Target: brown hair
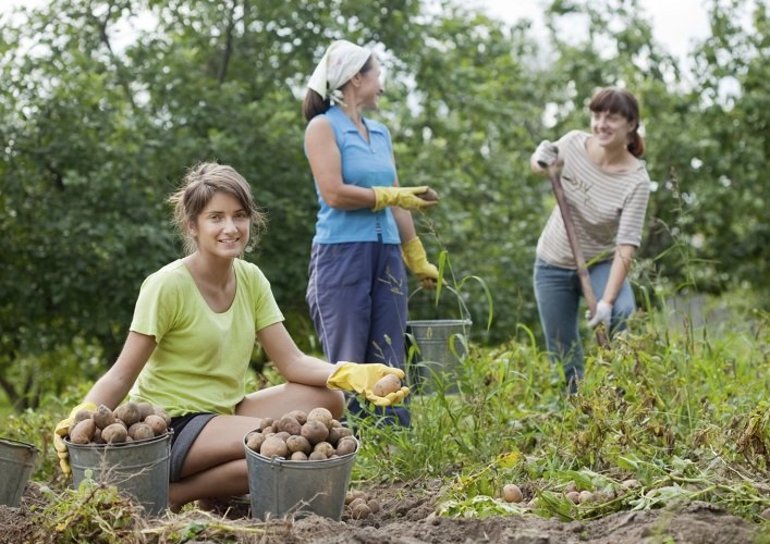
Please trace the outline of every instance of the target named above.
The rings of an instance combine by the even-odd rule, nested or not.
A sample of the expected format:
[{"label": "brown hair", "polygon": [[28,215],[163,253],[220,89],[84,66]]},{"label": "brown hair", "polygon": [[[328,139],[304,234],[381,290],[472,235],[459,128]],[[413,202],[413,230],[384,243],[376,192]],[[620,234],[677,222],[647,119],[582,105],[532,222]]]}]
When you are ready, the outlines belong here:
[{"label": "brown hair", "polygon": [[638,101],[630,92],[624,89],[616,87],[607,87],[597,90],[591,100],[589,106],[590,111],[595,112],[608,112],[622,115],[631,123],[635,125],[631,135],[631,140],[627,147],[628,151],[637,158],[643,155],[645,148],[644,140],[638,132],[640,118]]},{"label": "brown hair", "polygon": [[191,255],[197,248],[196,240],[190,233],[189,226],[194,223],[216,193],[223,193],[234,197],[248,213],[251,221],[251,236],[247,250],[251,250],[256,243],[259,236],[266,226],[266,216],[256,207],[249,184],[232,166],[204,162],[196,164],[188,170],[183,180],[183,185],[167,199],[174,207],[174,222],[183,238],[186,253]]},{"label": "brown hair", "polygon": [[[332,106],[329,98],[325,99],[315,90],[308,88],[303,102],[302,109],[303,115],[308,122],[316,116],[326,112]],[[374,56],[370,55],[358,73],[364,74],[373,68],[373,60]]]}]

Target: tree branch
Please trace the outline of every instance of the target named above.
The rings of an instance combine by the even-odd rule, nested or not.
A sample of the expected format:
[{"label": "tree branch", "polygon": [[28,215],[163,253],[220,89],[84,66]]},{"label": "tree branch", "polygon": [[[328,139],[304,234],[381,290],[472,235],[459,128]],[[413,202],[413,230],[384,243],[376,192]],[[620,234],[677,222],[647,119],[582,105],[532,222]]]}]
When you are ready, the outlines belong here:
[{"label": "tree branch", "polygon": [[229,64],[233,49],[233,36],[235,24],[235,10],[238,4],[238,0],[233,0],[229,14],[229,18],[225,34],[225,46],[222,55],[222,60],[219,68],[217,80],[220,85],[223,83],[226,77]]},{"label": "tree branch", "polygon": [[130,104],[132,110],[136,110],[136,105],[126,74],[125,68],[113,50],[107,33],[107,29],[112,13],[113,8],[115,7],[113,2],[109,2],[108,9],[103,20],[96,19],[97,24],[99,31],[99,36],[101,41],[106,47],[109,53],[110,58],[116,70],[119,84],[124,90],[126,97]]}]

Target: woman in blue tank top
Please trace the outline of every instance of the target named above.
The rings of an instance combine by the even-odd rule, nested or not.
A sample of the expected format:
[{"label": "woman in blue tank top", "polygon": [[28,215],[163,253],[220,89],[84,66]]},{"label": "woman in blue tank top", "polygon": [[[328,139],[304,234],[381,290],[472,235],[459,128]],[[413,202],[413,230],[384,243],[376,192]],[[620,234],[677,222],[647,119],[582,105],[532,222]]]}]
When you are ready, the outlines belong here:
[{"label": "woman in blue tank top", "polygon": [[[437,204],[436,193],[426,187],[399,187],[389,130],[383,124],[363,116],[363,112],[377,109],[382,90],[379,61],[368,49],[340,40],[331,44],[312,75],[303,105],[303,114],[308,122],[305,137],[305,150],[315,182],[319,206],[309,268],[309,281],[306,297],[316,332],[329,361],[345,360],[375,362],[403,368],[405,356],[404,335],[406,325],[408,288],[404,264],[430,289],[439,275],[436,267],[428,262],[425,251],[416,233],[411,210],[422,210]],[[406,407],[388,407],[385,412],[391,422],[409,425],[409,413]],[[352,412],[361,413],[361,406],[352,398],[348,406]]]}]

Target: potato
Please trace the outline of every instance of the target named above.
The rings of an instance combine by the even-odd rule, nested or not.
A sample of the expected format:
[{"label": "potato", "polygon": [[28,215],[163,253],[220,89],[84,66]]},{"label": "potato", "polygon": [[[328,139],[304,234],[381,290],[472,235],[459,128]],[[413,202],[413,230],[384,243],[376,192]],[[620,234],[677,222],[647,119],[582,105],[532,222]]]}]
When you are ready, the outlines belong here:
[{"label": "potato", "polygon": [[566,493],[565,492],[565,497],[569,500],[574,504],[578,504],[580,501],[580,493],[576,491],[570,491]]},{"label": "potato", "polygon": [[302,426],[297,419],[289,415],[285,415],[280,418],[276,425],[279,432],[281,431],[289,433],[291,435],[299,435],[301,431]]},{"label": "potato", "polygon": [[155,415],[157,415],[163,418],[166,423],[167,427],[170,427],[171,423],[171,418],[168,414],[163,408],[158,406],[153,406]]},{"label": "potato", "polygon": [[73,421],[72,426],[74,427],[78,423],[83,420],[92,418],[93,412],[85,409],[81,409],[76,412],[73,417]]},{"label": "potato", "polygon": [[318,442],[313,448],[314,452],[318,451],[324,454],[326,458],[328,458],[335,453],[335,449],[330,443],[326,442]]},{"label": "potato", "polygon": [[130,426],[128,430],[128,436],[136,440],[142,440],[152,438],[154,437],[154,433],[151,427],[147,424],[143,422],[137,422]]},{"label": "potato", "polygon": [[150,415],[155,415],[155,410],[153,405],[147,402],[140,402],[136,403],[140,416],[140,421],[144,421]]},{"label": "potato", "polygon": [[346,436],[352,436],[352,432],[349,428],[341,427],[332,427],[327,438],[327,441],[336,447],[340,439]]},{"label": "potato", "polygon": [[98,444],[104,444],[105,442],[102,437],[101,434],[101,430],[97,427],[96,426],[92,440],[93,443]]},{"label": "potato", "polygon": [[636,489],[640,487],[641,487],[641,483],[637,480],[633,479],[629,479],[622,482],[621,483],[621,487],[624,489],[629,490]]},{"label": "potato", "polygon": [[590,503],[594,501],[594,495],[591,491],[584,490],[579,492],[579,503],[581,504],[585,504]]},{"label": "potato", "polygon": [[372,513],[367,503],[362,501],[363,502],[352,504],[350,509],[351,511],[351,518],[356,519],[365,519]]},{"label": "potato", "polygon": [[401,389],[401,380],[395,374],[388,374],[380,379],[373,387],[374,394],[381,397],[384,397]]},{"label": "potato", "polygon": [[289,437],[286,441],[287,446],[290,452],[294,453],[295,452],[300,451],[307,455],[313,450],[313,449],[310,443],[304,436],[298,435],[294,435]]},{"label": "potato", "polygon": [[167,432],[167,426],[165,420],[160,416],[153,414],[148,415],[143,422],[149,426],[152,430],[155,436],[161,435]]},{"label": "potato", "polygon": [[293,436],[291,434],[285,431],[282,431],[275,433],[276,434],[274,435],[280,438],[285,442],[290,436]]},{"label": "potato", "polygon": [[308,421],[301,427],[301,435],[307,439],[312,446],[327,439],[329,432],[328,428],[324,421],[315,419],[311,419],[310,413],[308,416]]},{"label": "potato", "polygon": [[323,452],[319,451],[312,451],[308,457],[308,460],[326,460],[329,458]]},{"label": "potato", "polygon": [[427,201],[438,201],[439,197],[438,193],[434,190],[429,187],[425,192],[415,195],[420,198]]},{"label": "potato", "polygon": [[331,428],[331,424],[333,417],[330,411],[325,408],[320,407],[312,410],[308,413],[307,418],[307,422],[314,421],[320,421],[326,426],[327,430]]},{"label": "potato", "polygon": [[252,450],[258,452],[260,452],[261,447],[266,438],[262,433],[254,431],[248,434],[246,438],[246,446]]},{"label": "potato", "polygon": [[113,444],[126,442],[126,439],[128,435],[126,428],[121,423],[113,423],[102,429],[101,436],[104,441],[109,444]]},{"label": "potato", "polygon": [[357,447],[356,440],[352,437],[343,437],[339,442],[336,449],[336,453],[340,456],[348,455],[356,451]]},{"label": "potato", "polygon": [[258,420],[258,424],[255,429],[264,432],[267,428],[272,427],[272,426],[274,422],[273,418],[272,418],[266,417],[268,418],[261,418]]},{"label": "potato", "polygon": [[291,454],[290,459],[290,460],[295,461],[307,461],[308,457],[305,452],[301,451],[296,451]]},{"label": "potato", "polygon": [[97,428],[94,420],[89,418],[83,420],[78,423],[71,429],[69,434],[70,440],[73,444],[87,444],[92,441],[95,432]]},{"label": "potato", "polygon": [[367,504],[371,512],[371,513],[375,513],[379,512],[380,508],[380,504],[379,503],[376,499],[372,498],[367,501]]},{"label": "potato", "polygon": [[107,427],[115,422],[115,418],[111,410],[105,405],[101,404],[91,418],[95,421],[97,427],[103,430]]},{"label": "potato", "polygon": [[770,507],[766,508],[760,513],[760,515],[764,520],[770,519]]},{"label": "potato", "polygon": [[307,414],[305,411],[301,410],[291,410],[287,415],[292,417],[297,420],[300,425],[303,425],[307,420]]},{"label": "potato", "polygon": [[362,491],[358,490],[350,490],[346,492],[345,500],[345,504],[348,505],[352,503],[355,499],[360,498],[365,498],[366,494]]},{"label": "potato", "polygon": [[268,458],[279,457],[287,458],[288,452],[287,444],[280,438],[274,435],[266,437],[260,448],[260,454]]},{"label": "potato", "polygon": [[113,413],[114,416],[124,422],[126,426],[130,428],[133,425],[141,421],[141,414],[136,403],[130,401],[117,407]]},{"label": "potato", "polygon": [[520,503],[523,499],[523,494],[519,487],[515,484],[506,484],[503,488],[502,493],[503,497],[506,502],[513,503]]}]

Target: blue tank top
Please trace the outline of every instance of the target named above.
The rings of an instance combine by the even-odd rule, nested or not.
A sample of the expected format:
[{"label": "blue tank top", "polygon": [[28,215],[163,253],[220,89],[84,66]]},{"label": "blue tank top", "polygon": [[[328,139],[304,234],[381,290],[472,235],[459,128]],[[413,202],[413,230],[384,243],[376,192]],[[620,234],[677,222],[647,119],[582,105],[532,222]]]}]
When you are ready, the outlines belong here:
[{"label": "blue tank top", "polygon": [[[350,118],[338,106],[332,106],[325,114],[334,132],[337,146],[340,150],[343,183],[361,187],[392,186],[396,178],[396,170],[393,160],[391,139],[388,129],[381,123],[367,119],[363,119],[369,131],[369,143],[364,139]],[[343,210],[330,207],[322,198],[316,181],[315,185],[320,207],[316,223],[316,233],[313,239],[313,244],[329,244],[355,242],[381,242],[387,244],[401,244],[400,238],[395,220],[390,207],[378,212],[373,212],[367,208],[352,210]]]}]

